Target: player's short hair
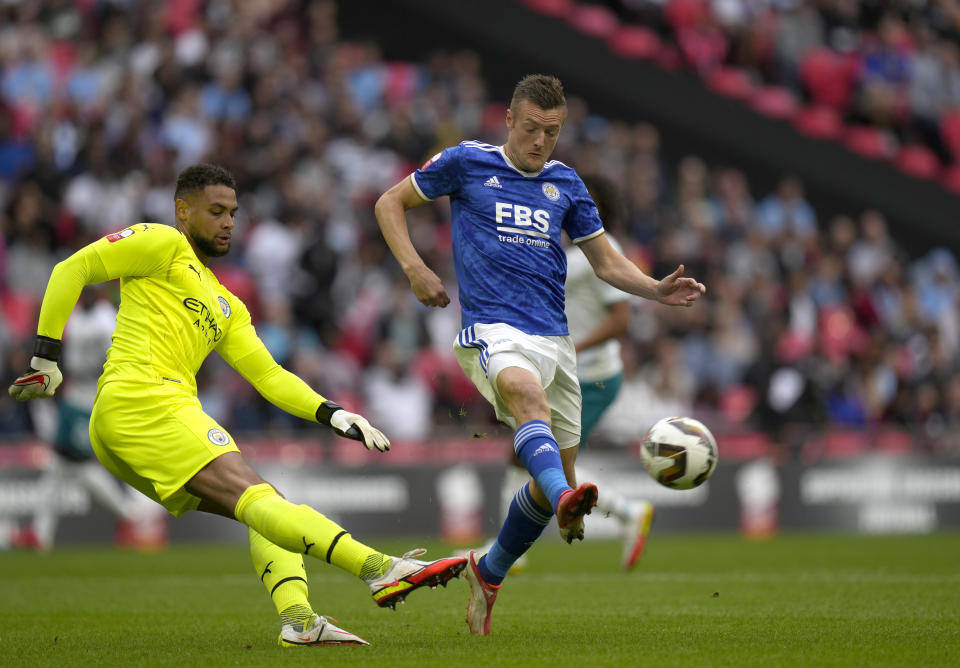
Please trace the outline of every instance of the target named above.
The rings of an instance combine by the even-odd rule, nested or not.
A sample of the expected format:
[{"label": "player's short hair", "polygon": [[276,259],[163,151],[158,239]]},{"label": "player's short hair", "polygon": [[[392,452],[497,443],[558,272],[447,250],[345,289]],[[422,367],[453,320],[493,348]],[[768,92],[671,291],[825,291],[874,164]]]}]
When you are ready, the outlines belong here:
[{"label": "player's short hair", "polygon": [[207,186],[214,185],[223,185],[236,190],[236,181],[232,174],[222,166],[205,163],[199,163],[187,167],[178,175],[175,192],[175,199],[181,199],[186,196],[202,190]]},{"label": "player's short hair", "polygon": [[526,100],[545,110],[566,107],[566,103],[562,84],[559,79],[550,75],[534,74],[523,77],[516,85],[510,103],[510,108],[514,110],[520,102]]}]

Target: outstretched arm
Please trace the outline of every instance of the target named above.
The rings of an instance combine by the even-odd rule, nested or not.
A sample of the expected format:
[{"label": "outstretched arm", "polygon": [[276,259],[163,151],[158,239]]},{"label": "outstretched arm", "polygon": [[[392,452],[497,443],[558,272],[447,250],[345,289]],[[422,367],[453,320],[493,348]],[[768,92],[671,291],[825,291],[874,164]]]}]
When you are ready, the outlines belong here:
[{"label": "outstretched arm", "polygon": [[658,281],[644,273],[636,265],[613,248],[604,233],[579,244],[598,277],[608,283],[624,291],[668,305],[692,306],[699,296],[705,293],[705,286],[692,278],[684,277],[684,266],[680,265],[673,273]]},{"label": "outstretched arm", "polygon": [[375,206],[375,215],[384,238],[410,282],[412,290],[419,301],[425,305],[445,307],[451,301],[439,277],[429,269],[415,248],[410,238],[405,214],[406,210],[422,205],[428,201],[421,197],[412,184],[410,176],[396,184],[379,198]]},{"label": "outstretched arm", "polygon": [[65,326],[78,300],[84,286],[126,276],[147,276],[168,264],[181,234],[177,230],[164,225],[154,225],[141,223],[102,238],[86,246],[55,266],[47,285],[39,314],[38,333],[29,370],[18,378],[8,389],[10,395],[20,401],[52,396],[63,379],[57,365],[60,355],[60,341]]},{"label": "outstretched arm", "polygon": [[68,319],[74,308],[85,285],[108,280],[106,269],[92,246],[87,246],[55,266],[47,285],[40,311],[37,336],[28,370],[14,381],[8,389],[10,396],[20,401],[45,397],[52,397],[62,381],[62,375],[57,365],[60,357],[62,333]]}]

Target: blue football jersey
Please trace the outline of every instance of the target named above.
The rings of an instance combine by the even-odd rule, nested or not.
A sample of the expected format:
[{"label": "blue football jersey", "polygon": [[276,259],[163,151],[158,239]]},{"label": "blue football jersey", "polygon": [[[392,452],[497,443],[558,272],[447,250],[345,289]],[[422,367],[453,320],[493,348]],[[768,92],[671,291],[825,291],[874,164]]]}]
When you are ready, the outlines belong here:
[{"label": "blue football jersey", "polygon": [[442,151],[411,175],[411,182],[419,194],[429,201],[449,194],[452,214],[452,238],[463,328],[478,323],[506,323],[528,334],[554,336],[568,334],[564,305],[564,284],[566,276],[566,257],[561,242],[562,229],[576,243],[604,233],[595,205],[576,171],[558,161],[549,160],[539,174],[525,173],[511,164],[502,147],[474,141],[466,141]]}]

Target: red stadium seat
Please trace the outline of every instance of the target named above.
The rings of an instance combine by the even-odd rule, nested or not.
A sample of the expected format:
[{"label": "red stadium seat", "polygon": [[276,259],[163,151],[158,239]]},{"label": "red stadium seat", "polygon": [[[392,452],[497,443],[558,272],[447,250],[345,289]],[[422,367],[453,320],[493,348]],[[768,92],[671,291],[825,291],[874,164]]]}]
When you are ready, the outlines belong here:
[{"label": "red stadium seat", "polygon": [[947,148],[955,161],[960,160],[960,109],[954,109],[945,112],[940,116],[939,126],[941,138],[944,144]]},{"label": "red stadium seat", "polygon": [[814,103],[829,106],[842,112],[850,105],[857,73],[856,72],[856,62],[825,47],[810,50],[803,56],[800,66],[800,76]]},{"label": "red stadium seat", "polygon": [[763,86],[755,91],[750,98],[749,103],[755,110],[767,116],[778,119],[789,120],[795,117],[799,110],[799,104],[793,93],[787,89],[779,86]]},{"label": "red stadium seat", "polygon": [[940,183],[947,189],[955,193],[960,194],[960,166],[956,165],[951,165],[943,170],[940,179]]},{"label": "red stadium seat", "polygon": [[893,147],[885,132],[876,127],[866,126],[848,126],[844,132],[842,141],[849,149],[866,157],[876,159],[886,159],[891,157],[893,153]]},{"label": "red stadium seat", "polygon": [[829,432],[826,436],[826,453],[828,457],[851,457],[861,455],[868,451],[869,447],[867,436],[862,432],[857,431],[835,430]]},{"label": "red stadium seat", "polygon": [[545,15],[556,17],[562,17],[567,15],[571,10],[574,5],[574,0],[523,0],[523,3],[532,9]]},{"label": "red stadium seat", "polygon": [[761,432],[736,432],[732,433],[721,433],[716,436],[718,448],[721,458],[728,460],[750,460],[770,455],[773,449],[773,445],[767,435]]},{"label": "red stadium seat", "polygon": [[656,54],[653,61],[659,66],[666,70],[673,71],[680,70],[683,66],[683,58],[678,48],[672,44],[662,43],[662,47]]},{"label": "red stadium seat", "polygon": [[741,424],[752,414],[757,402],[757,391],[752,387],[745,385],[734,385],[724,390],[719,399],[719,405],[721,412],[728,423],[733,424]]},{"label": "red stadium seat", "polygon": [[706,77],[706,83],[709,88],[718,93],[733,98],[747,100],[754,92],[754,86],[748,74],[739,68],[722,66],[713,69]]},{"label": "red stadium seat", "polygon": [[16,292],[8,290],[0,291],[0,314],[5,322],[7,330],[18,340],[26,340],[34,335],[39,302],[32,294],[25,292]]},{"label": "red stadium seat", "polygon": [[709,14],[709,8],[703,0],[670,0],[663,10],[665,19],[675,32],[692,26],[698,22],[701,18]]},{"label": "red stadium seat", "polygon": [[644,27],[636,26],[625,26],[617,30],[608,40],[608,45],[612,51],[623,58],[634,59],[645,59],[654,58],[660,51],[662,47],[661,41],[654,31]]},{"label": "red stadium seat", "polygon": [[906,431],[894,428],[882,430],[876,435],[874,449],[885,454],[907,454],[913,451],[916,446],[916,439],[913,435]]},{"label": "red stadium seat", "polygon": [[794,119],[794,125],[800,132],[815,138],[831,140],[839,138],[844,128],[841,116],[836,110],[828,106],[816,105],[801,109]]},{"label": "red stadium seat", "polygon": [[909,145],[901,147],[895,159],[895,165],[904,172],[917,178],[928,179],[935,179],[940,175],[941,169],[940,161],[934,152],[925,146],[917,145]]},{"label": "red stadium seat", "polygon": [[579,31],[596,38],[605,39],[613,35],[620,27],[620,23],[615,13],[607,7],[596,5],[578,5],[567,16],[567,22]]}]

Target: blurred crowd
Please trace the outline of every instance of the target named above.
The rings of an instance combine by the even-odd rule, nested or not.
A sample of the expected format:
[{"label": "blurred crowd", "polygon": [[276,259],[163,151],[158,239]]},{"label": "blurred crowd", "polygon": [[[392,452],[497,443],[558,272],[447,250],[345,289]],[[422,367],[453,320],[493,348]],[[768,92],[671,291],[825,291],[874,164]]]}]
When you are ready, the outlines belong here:
[{"label": "blurred crowd", "polygon": [[[240,207],[233,251],[212,266],[224,284],[249,305],[259,333],[275,358],[325,395],[363,413],[397,441],[495,430],[492,412],[459,370],[450,347],[460,327],[457,308],[427,309],[419,304],[379,235],[372,209],[378,195],[438,150],[466,138],[502,143],[504,101],[489,99],[479,58],[471,52],[434,53],[421,62],[389,62],[372,43],[344,42],[338,32],[336,3],[329,0],[174,0],[163,2],[51,0],[0,5],[0,374],[11,380],[27,365],[40,299],[53,264],[82,245],[137,221],[173,223],[173,183],[180,168],[200,160],[221,163],[237,175]],[[819,219],[800,182],[786,174],[775,192],[754,193],[744,172],[689,156],[675,165],[664,162],[656,127],[602,118],[568,90],[569,116],[554,157],[584,172],[605,176],[617,184],[622,200],[608,223],[635,262],[659,278],[681,263],[709,289],[695,309],[671,309],[638,299],[625,349],[627,375],[622,398],[600,433],[618,444],[637,439],[657,416],[680,413],[708,415],[716,429],[758,429],[787,440],[785,429],[871,428],[892,423],[913,431],[921,448],[958,452],[960,424],[960,273],[954,254],[940,247],[917,259],[904,256],[881,214],[869,210],[830,220]],[[200,370],[200,398],[209,414],[236,433],[274,433],[308,428],[270,405],[215,355]],[[447,205],[444,201],[409,212],[413,241],[456,299]],[[0,431],[5,439],[27,438],[33,429],[29,410],[0,397]]]},{"label": "blurred crowd", "polygon": [[884,129],[895,143],[925,144],[937,153],[944,164],[960,163],[960,1],[948,0],[586,0],[612,8],[625,21],[650,27],[672,45],[657,57],[663,64],[690,68],[703,73],[722,65],[732,65],[746,70],[757,83],[778,84],[793,90],[799,98],[836,109],[847,122],[871,125]]}]

